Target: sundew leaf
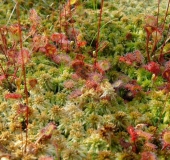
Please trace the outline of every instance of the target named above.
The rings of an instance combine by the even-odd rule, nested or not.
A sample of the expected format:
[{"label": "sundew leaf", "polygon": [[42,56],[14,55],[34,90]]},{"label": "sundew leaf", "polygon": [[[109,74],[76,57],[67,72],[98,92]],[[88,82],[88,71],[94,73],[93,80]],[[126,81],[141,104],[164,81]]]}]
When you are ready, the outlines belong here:
[{"label": "sundew leaf", "polygon": [[52,133],[54,130],[55,128],[56,130],[56,125],[54,123],[50,123],[40,131],[39,136],[39,137],[36,142],[37,143],[42,140],[49,139],[51,138],[52,134]]},{"label": "sundew leaf", "polygon": [[22,95],[17,93],[8,93],[6,94],[5,95],[5,99],[21,99],[22,97]]}]

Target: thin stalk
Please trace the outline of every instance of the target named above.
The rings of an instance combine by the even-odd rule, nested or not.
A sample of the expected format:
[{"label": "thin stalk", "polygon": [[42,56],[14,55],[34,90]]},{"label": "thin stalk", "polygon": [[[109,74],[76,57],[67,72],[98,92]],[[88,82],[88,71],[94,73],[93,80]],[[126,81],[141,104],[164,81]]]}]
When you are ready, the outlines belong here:
[{"label": "thin stalk", "polygon": [[149,40],[150,36],[148,35],[147,34],[146,45],[146,49],[148,62],[152,61],[150,60],[149,47]]},{"label": "thin stalk", "polygon": [[[62,31],[61,20],[62,20],[61,13],[61,9],[60,0],[59,1],[59,21],[60,29],[60,33]],[[62,36],[60,36],[60,45],[61,43],[60,50],[62,47]]]},{"label": "thin stalk", "polygon": [[101,5],[99,18],[98,25],[98,31],[97,35],[96,48],[95,59],[95,63],[94,61],[95,65],[97,63],[98,51],[99,44],[100,34],[101,21],[102,17],[103,8],[104,0],[101,0]]},{"label": "thin stalk", "polygon": [[17,2],[16,10],[17,12],[17,16],[19,28],[19,38],[20,46],[22,61],[22,70],[24,81],[24,91],[25,95],[26,99],[25,97],[25,102],[27,107],[26,114],[26,138],[24,152],[26,153],[27,146],[28,136],[28,125],[29,115],[28,111],[29,113],[28,108],[28,93],[26,81],[26,70],[24,61],[23,48],[22,34],[20,20],[19,4],[19,2]]},{"label": "thin stalk", "polygon": [[[158,29],[158,25],[159,21],[158,23],[159,17],[160,8],[159,10],[160,6],[160,0],[158,0],[158,10],[157,17],[157,21],[156,24]],[[157,31],[156,29],[156,33],[155,44],[157,41]]]},{"label": "thin stalk", "polygon": [[154,44],[152,48],[151,56],[152,56],[156,48],[157,44],[158,40],[157,42],[157,36],[158,32],[157,34],[158,25],[159,21],[158,23],[159,18],[160,6],[160,0],[158,0],[158,7],[157,5],[158,10],[156,24],[156,38],[155,36]]},{"label": "thin stalk", "polygon": [[[67,32],[68,26],[67,22],[66,9],[66,4],[64,7],[64,14],[66,26],[65,30],[66,29]],[[68,52],[68,47],[69,47],[67,42],[67,50]]]}]

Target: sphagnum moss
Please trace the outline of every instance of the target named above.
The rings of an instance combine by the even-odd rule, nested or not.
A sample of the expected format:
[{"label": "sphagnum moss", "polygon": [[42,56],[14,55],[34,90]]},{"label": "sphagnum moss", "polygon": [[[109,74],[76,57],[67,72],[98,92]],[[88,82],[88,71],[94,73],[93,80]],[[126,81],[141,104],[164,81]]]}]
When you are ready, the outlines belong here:
[{"label": "sphagnum moss", "polygon": [[[1,116],[0,121],[0,140],[3,146],[1,157],[9,156],[12,159],[37,159],[41,160],[48,159],[78,159],[82,160],[109,159],[146,159],[147,156],[154,159],[161,158],[165,155],[170,155],[167,149],[169,146],[168,137],[169,132],[168,121],[169,104],[168,100],[169,82],[165,83],[167,79],[163,79],[162,74],[154,75],[149,70],[145,70],[146,58],[146,35],[143,29],[145,12],[157,14],[157,6],[156,1],[152,1],[140,2],[136,1],[130,2],[126,0],[121,1],[115,1],[113,5],[109,1],[104,3],[100,32],[99,54],[97,65],[93,63],[95,56],[91,53],[96,50],[97,32],[97,17],[100,8],[83,8],[80,4],[90,5],[91,2],[84,2],[70,1],[72,9],[71,16],[63,14],[69,11],[69,1],[63,3],[61,10],[57,7],[58,3],[53,3],[51,0],[42,4],[38,1],[25,3],[21,2],[20,17],[22,26],[23,40],[23,46],[29,48],[30,54],[30,58],[26,66],[26,75],[28,87],[29,112],[27,145],[25,143],[25,133],[26,123],[25,113],[24,86],[21,69],[17,62],[20,48],[16,37],[8,36],[7,47],[3,47],[5,43],[0,39],[0,43],[4,50],[12,49],[16,50],[15,65],[11,61],[7,64],[8,54],[6,59],[5,54],[0,47],[1,58],[0,85],[0,112]],[[12,14],[13,4],[9,2],[3,2],[1,5],[7,13],[0,16],[1,24],[7,24],[7,28],[14,27],[13,23],[17,23],[15,11]],[[144,57],[143,63],[129,65],[120,63],[120,57],[124,56],[128,52],[134,52],[139,49]],[[76,54],[83,53],[88,70],[82,71],[81,75],[76,74],[71,62],[75,60]],[[129,82],[134,88],[130,91],[134,91],[139,84],[142,88],[139,93],[129,100],[119,96],[128,90],[124,88]],[[153,133],[154,141],[144,142],[138,134],[136,145],[130,141],[137,133]],[[33,22],[28,18],[30,15],[26,13],[31,6],[37,10],[38,16],[34,12],[35,20],[40,16],[43,21]],[[68,39],[57,39],[54,43],[51,37],[56,31],[66,35]],[[167,10],[163,0],[160,10],[160,22],[165,19],[161,16]],[[56,55],[51,55],[49,50],[47,54],[47,44],[56,48]],[[121,80],[123,84],[116,88],[114,82]],[[77,41],[87,40],[78,47],[76,46]],[[8,77],[12,87],[3,79]],[[162,72],[166,66],[160,63]],[[127,133],[128,126],[134,129]],[[168,51],[167,45],[163,51]],[[109,64],[104,60],[109,58]],[[31,26],[34,33],[30,33]],[[11,99],[12,96],[18,98],[19,99]],[[5,69],[5,75],[1,68]],[[95,84],[96,87],[87,84]],[[24,153],[24,148],[26,146],[26,153]],[[58,9],[54,11],[54,6]],[[168,29],[167,24],[164,29]],[[169,58],[165,56],[165,61]],[[83,9],[84,13],[79,11]],[[36,26],[32,26],[35,22]],[[139,127],[142,125],[146,127]]]}]

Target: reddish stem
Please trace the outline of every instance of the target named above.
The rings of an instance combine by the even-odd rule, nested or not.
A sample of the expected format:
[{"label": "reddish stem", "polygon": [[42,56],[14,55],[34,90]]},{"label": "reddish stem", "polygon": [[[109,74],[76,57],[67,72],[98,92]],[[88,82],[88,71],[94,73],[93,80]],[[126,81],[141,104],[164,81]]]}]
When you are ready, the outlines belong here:
[{"label": "reddish stem", "polygon": [[101,23],[103,8],[104,0],[101,0],[101,5],[99,18],[98,25],[98,31],[97,35],[96,48],[95,59],[95,63],[94,61],[95,65],[97,63],[98,51],[99,44],[100,32]]},{"label": "reddish stem", "polygon": [[[61,7],[59,5],[59,17],[60,29],[60,33],[62,31],[61,22],[62,18],[61,13]],[[61,43],[60,50],[62,47],[62,36],[60,36],[60,45]],[[60,0],[59,0],[59,4],[60,4]]]},{"label": "reddish stem", "polygon": [[24,92],[26,97],[25,100],[27,108],[26,111],[26,139],[24,152],[26,153],[27,146],[28,136],[28,122],[29,118],[28,103],[28,93],[26,81],[26,70],[24,61],[23,48],[22,34],[20,20],[20,15],[19,6],[19,2],[17,2],[17,8],[16,6],[17,16],[19,28],[19,34],[20,46],[22,61],[22,69],[24,81]]},{"label": "reddish stem", "polygon": [[[72,23],[71,21],[71,26],[73,29],[73,35],[75,39],[76,48],[77,46],[79,48],[77,44],[77,38],[76,31],[75,31],[73,23],[75,22]],[[70,21],[72,18],[72,14],[71,11],[72,13],[71,9],[70,0],[69,0],[69,4],[70,12]]]},{"label": "reddish stem", "polygon": [[1,38],[3,45],[3,49],[1,46],[1,49],[3,53],[4,54],[7,61],[8,61],[7,52],[8,48],[7,50],[7,41],[3,33],[2,32],[1,28],[0,30]]},{"label": "reddish stem", "polygon": [[[66,28],[65,28],[67,32],[68,26],[67,22],[66,9],[66,4],[64,7],[64,14],[65,18]],[[68,42],[67,44],[67,52],[68,50]]]}]

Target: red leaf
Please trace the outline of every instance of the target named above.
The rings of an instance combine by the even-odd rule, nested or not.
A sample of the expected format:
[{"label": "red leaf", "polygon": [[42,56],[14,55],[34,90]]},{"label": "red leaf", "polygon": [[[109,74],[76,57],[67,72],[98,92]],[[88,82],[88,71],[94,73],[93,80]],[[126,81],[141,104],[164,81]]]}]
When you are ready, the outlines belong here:
[{"label": "red leaf", "polygon": [[53,130],[56,129],[56,125],[54,123],[50,123],[40,131],[39,137],[37,141],[35,142],[37,143],[41,140],[43,140],[50,139],[52,135]]},{"label": "red leaf", "polygon": [[9,94],[5,94],[5,99],[21,99],[22,97],[22,95],[17,93],[7,93]]},{"label": "red leaf", "polygon": [[135,142],[136,141],[138,136],[134,127],[130,126],[127,128],[127,130],[131,137],[131,140],[134,144]]},{"label": "red leaf", "polygon": [[[21,50],[18,54],[17,59],[17,63],[21,65],[22,63],[26,64],[30,59],[30,54],[28,50],[24,49],[23,49],[21,53]],[[22,57],[23,58],[23,62],[22,59]],[[23,57],[22,56],[23,54]]]}]

